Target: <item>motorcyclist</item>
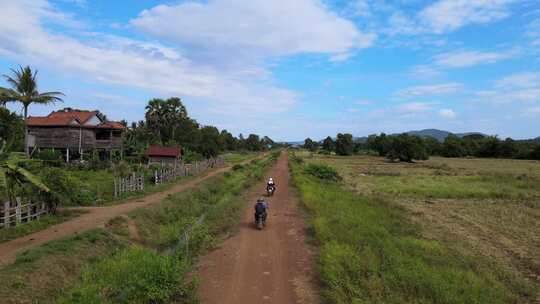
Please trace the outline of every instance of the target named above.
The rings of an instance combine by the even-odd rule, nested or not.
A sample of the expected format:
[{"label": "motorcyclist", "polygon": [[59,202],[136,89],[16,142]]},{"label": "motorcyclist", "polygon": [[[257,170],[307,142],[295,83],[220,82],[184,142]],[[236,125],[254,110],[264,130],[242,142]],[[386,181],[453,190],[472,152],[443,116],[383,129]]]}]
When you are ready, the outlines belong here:
[{"label": "motorcyclist", "polygon": [[259,216],[262,216],[263,218],[263,222],[266,222],[267,215],[267,211],[269,207],[267,202],[265,201],[263,197],[260,197],[257,201],[255,205],[255,222],[257,222]]},{"label": "motorcyclist", "polygon": [[276,185],[272,177],[270,177],[267,183],[267,191],[269,191],[270,187],[273,187],[274,191],[276,190]]}]

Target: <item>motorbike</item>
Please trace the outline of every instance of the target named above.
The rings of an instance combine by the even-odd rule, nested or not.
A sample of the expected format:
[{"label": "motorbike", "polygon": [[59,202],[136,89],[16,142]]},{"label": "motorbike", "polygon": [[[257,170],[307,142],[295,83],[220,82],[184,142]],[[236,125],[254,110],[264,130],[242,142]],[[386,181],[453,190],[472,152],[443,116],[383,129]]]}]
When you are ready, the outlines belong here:
[{"label": "motorbike", "polygon": [[256,224],[258,229],[261,230],[266,226],[265,214],[263,213],[261,213],[256,215]]},{"label": "motorbike", "polygon": [[267,186],[267,196],[273,196],[274,193],[276,189],[275,190],[275,186]]}]

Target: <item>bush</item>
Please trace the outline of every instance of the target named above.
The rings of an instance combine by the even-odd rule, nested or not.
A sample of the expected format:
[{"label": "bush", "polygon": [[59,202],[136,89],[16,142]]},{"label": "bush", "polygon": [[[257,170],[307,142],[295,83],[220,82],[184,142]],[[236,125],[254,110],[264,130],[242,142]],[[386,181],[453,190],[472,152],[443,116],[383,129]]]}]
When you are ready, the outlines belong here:
[{"label": "bush", "polygon": [[244,165],[238,164],[237,164],[232,167],[233,171],[236,171],[241,170],[245,168]]},{"label": "bush", "polygon": [[117,303],[164,303],[177,296],[185,296],[189,291],[187,286],[182,287],[182,281],[188,269],[187,263],[177,257],[161,255],[153,250],[132,246],[84,271],[82,275],[83,279],[82,283],[71,292],[68,297],[59,301],[61,303],[102,303],[106,302]]},{"label": "bush", "polygon": [[89,194],[87,195],[83,194],[81,190],[82,186],[79,180],[70,176],[65,169],[50,167],[50,168],[44,167],[40,173],[40,177],[51,191],[51,197],[54,202],[63,205],[85,205],[96,199]]},{"label": "bush", "polygon": [[183,154],[182,159],[184,163],[193,163],[197,161],[201,161],[205,159],[205,158],[202,154],[189,150],[185,149]]},{"label": "bush", "polygon": [[51,166],[60,166],[63,164],[63,160],[62,155],[58,150],[47,149],[39,152],[33,157],[40,160],[41,160],[45,163]]},{"label": "bush", "polygon": [[335,169],[329,166],[322,164],[309,164],[304,169],[307,174],[311,175],[323,180],[330,181],[335,181],[333,182],[341,181],[341,177]]}]

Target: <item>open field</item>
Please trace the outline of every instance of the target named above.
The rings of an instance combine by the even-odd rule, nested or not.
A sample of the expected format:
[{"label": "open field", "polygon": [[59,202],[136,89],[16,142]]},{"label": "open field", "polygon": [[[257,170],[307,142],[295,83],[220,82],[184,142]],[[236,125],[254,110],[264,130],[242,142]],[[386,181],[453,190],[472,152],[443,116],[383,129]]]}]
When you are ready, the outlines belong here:
[{"label": "open field", "polygon": [[[216,238],[230,230],[238,220],[243,202],[240,198],[246,188],[262,177],[264,173],[274,162],[275,158],[268,157],[263,160],[255,161],[243,168],[210,179],[195,189],[170,196],[161,203],[151,207],[137,210],[126,216],[114,218],[102,229],[91,230],[78,236],[45,244],[20,255],[14,264],[0,270],[0,281],[7,283],[0,285],[0,297],[4,303],[84,303],[185,303],[193,300],[193,286],[186,274],[199,253],[213,244]],[[196,221],[203,213],[207,213],[204,222],[193,231],[188,252],[182,246],[177,248],[179,235]]]},{"label": "open field", "polygon": [[[325,286],[324,296],[334,303],[355,303],[354,299],[367,299],[392,303],[398,298],[405,298],[417,303],[431,302],[448,303],[538,303],[540,281],[540,162],[491,159],[459,159],[433,158],[429,161],[414,163],[391,163],[382,158],[365,156],[347,157],[328,156],[299,153],[306,162],[324,163],[335,168],[344,179],[342,183],[323,183],[302,172],[301,165],[294,165],[295,180],[302,194],[303,201],[311,215],[315,241],[321,246],[320,265]],[[346,260],[357,260],[359,267],[349,264]],[[360,248],[356,247],[351,244],[360,244]]]}]

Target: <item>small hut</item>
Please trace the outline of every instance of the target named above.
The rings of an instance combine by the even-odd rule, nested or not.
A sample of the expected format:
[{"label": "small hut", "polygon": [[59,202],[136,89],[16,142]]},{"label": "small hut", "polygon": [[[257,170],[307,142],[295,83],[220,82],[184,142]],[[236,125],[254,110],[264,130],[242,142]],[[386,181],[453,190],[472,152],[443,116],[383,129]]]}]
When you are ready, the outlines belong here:
[{"label": "small hut", "polygon": [[179,163],[181,159],[183,152],[181,147],[167,147],[155,145],[151,145],[147,150],[145,154],[147,156],[149,165],[156,164],[164,166],[165,165],[172,166],[176,167]]}]

